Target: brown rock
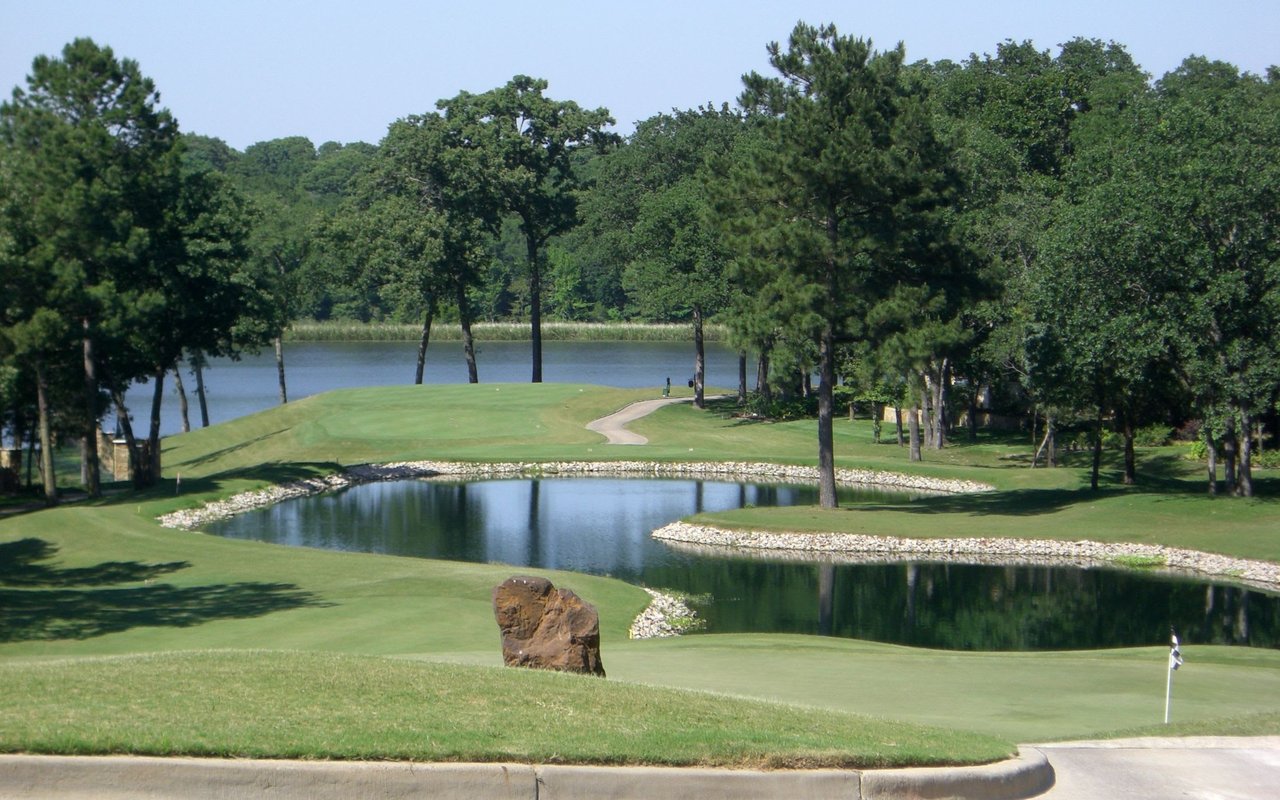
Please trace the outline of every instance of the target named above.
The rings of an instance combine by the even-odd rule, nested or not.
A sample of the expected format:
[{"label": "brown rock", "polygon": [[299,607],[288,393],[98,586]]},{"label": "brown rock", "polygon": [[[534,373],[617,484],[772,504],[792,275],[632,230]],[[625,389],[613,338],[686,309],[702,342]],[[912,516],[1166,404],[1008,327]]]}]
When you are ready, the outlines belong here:
[{"label": "brown rock", "polygon": [[494,614],[501,632],[504,663],[509,666],[521,666],[604,676],[605,672],[600,658],[598,612],[569,589],[557,589],[545,578],[526,576],[514,576],[493,589]]}]

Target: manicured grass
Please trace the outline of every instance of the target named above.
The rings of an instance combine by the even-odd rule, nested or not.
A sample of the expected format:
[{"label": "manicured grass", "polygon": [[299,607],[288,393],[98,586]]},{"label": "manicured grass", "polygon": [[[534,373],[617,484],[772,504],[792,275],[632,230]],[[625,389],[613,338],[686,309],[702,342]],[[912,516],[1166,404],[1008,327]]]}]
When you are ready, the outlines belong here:
[{"label": "manicured grass", "polygon": [[[643,644],[643,658],[622,660],[610,674],[622,679],[716,691],[996,735],[1020,742],[1094,737],[1162,722],[1168,649],[1161,646],[1092,651],[1003,653],[936,651],[877,643],[792,635],[732,635],[699,635]],[[1264,713],[1271,716],[1255,719],[1250,732],[1280,734],[1280,651],[1240,647],[1184,646],[1187,665],[1176,673],[1172,716],[1185,733],[1221,731],[1222,720]]]},{"label": "manicured grass", "polygon": [[[703,413],[687,406],[668,407],[632,426],[651,438],[648,447],[609,447],[582,425],[654,392],[557,385],[473,385],[336,391],[165,441],[166,483],[149,492],[0,518],[0,661],[8,706],[0,718],[0,749],[284,754],[317,757],[510,758],[671,763],[926,763],[989,758],[991,740],[960,733],[954,741],[914,727],[921,724],[984,734],[1006,742],[1104,735],[1157,722],[1162,711],[1165,653],[1162,647],[1083,653],[943,653],[859,642],[798,636],[691,636],[677,641],[629,642],[625,628],[648,600],[642,590],[607,578],[537,571],[576,591],[600,610],[607,681],[586,681],[587,694],[553,694],[578,679],[501,670],[490,588],[523,568],[293,549],[159,528],[157,514],[270,482],[333,471],[345,464],[427,458],[496,461],[584,459],[731,460],[814,463],[813,422],[763,423],[738,420],[727,405]],[[921,535],[994,535],[1150,541],[1280,561],[1280,506],[1273,500],[1206,499],[1198,494],[1198,469],[1161,450],[1144,451],[1141,467],[1150,482],[1133,490],[1117,486],[1111,471],[1103,491],[1088,492],[1081,467],[1028,470],[1025,441],[994,436],[927,456],[925,465],[911,465],[896,444],[871,444],[869,423],[840,421],[836,453],[842,465],[981,480],[999,489],[983,496],[927,500],[906,508],[756,509],[713,517],[735,525]],[[1241,648],[1188,648],[1188,666],[1177,674],[1174,717],[1180,733],[1213,732],[1241,723],[1250,732],[1280,732],[1280,652]],[[734,710],[713,718],[724,733],[715,752],[696,749],[697,740],[625,733],[649,698],[658,708],[696,703],[646,686],[709,691],[713,708],[729,695],[784,703],[814,727],[831,712],[857,712],[891,720],[889,732],[858,743],[846,718],[796,743],[791,721],[766,727],[756,711]],[[589,711],[620,733],[576,738],[572,749],[540,750],[492,722],[513,710],[484,700],[504,693],[532,705],[547,703],[576,726]],[[431,696],[449,723],[407,752],[419,722],[398,717],[419,696]],[[389,732],[345,736],[354,712],[325,693],[377,710]],[[215,697],[220,723],[201,724],[206,694]],[[643,723],[654,728],[687,724],[663,712]],[[1275,496],[1274,478],[1262,478],[1259,488]],[[144,727],[126,721],[132,710],[148,721]],[[113,701],[112,685],[131,688]],[[467,716],[481,699],[488,710]]]},{"label": "manicured grass", "polygon": [[907,763],[926,765],[994,761],[1010,756],[1013,745],[996,737],[909,725],[840,712],[815,713],[793,706],[545,672],[436,664],[350,655],[245,651],[164,654],[37,664],[0,665],[6,691],[0,701],[0,748],[76,754],[126,753],[258,757],[679,765],[870,767]]}]

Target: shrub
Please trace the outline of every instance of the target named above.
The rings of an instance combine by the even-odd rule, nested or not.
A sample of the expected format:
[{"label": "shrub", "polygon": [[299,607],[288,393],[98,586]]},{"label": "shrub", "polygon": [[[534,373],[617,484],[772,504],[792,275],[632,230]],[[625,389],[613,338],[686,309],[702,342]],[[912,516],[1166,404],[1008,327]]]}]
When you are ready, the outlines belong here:
[{"label": "shrub", "polygon": [[1174,430],[1165,425],[1155,424],[1138,429],[1134,434],[1134,445],[1141,447],[1158,447],[1167,445]]}]

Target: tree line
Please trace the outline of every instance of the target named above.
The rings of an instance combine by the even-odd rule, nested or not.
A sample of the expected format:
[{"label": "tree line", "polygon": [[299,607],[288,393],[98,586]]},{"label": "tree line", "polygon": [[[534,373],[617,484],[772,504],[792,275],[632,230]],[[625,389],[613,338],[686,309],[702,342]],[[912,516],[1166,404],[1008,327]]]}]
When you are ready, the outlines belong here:
[{"label": "tree line", "polygon": [[[869,41],[803,23],[768,49],[772,74],[747,74],[737,101],[656,115],[620,138],[607,111],[547,97],[547,82],[522,75],[484,94],[463,93],[393,122],[380,144],[321,144],[297,136],[257,143],[239,152],[218,139],[181,132],[138,66],[85,39],[69,44],[60,58],[37,57],[27,86],[0,108],[0,406],[14,441],[82,437],[87,464],[95,461],[91,441],[104,407],[114,403],[140,465],[158,450],[158,401],[165,374],[209,358],[275,346],[292,319],[396,320],[421,324],[419,382],[433,324],[459,324],[471,381],[480,380],[469,328],[475,320],[521,320],[530,323],[532,381],[540,381],[542,319],[688,321],[694,342],[696,403],[703,405],[701,329],[707,319],[724,324],[741,356],[739,396],[748,396],[748,353],[756,367],[752,400],[759,408],[800,396],[817,404],[822,504],[834,505],[833,421],[838,402],[902,408],[913,459],[944,445],[964,407],[973,426],[981,390],[991,389],[994,407],[1034,419],[1050,464],[1061,429],[1086,431],[1096,487],[1104,441],[1120,441],[1126,483],[1138,480],[1134,443],[1148,425],[1193,430],[1208,457],[1208,490],[1251,495],[1254,456],[1280,402],[1280,239],[1276,237],[1279,72],[1258,76],[1196,56],[1154,81],[1119,44],[1075,38],[1052,53],[1012,40],[960,62],[906,62],[902,46],[878,52]],[[150,437],[133,436],[123,388],[144,377],[156,380]],[[41,467],[51,496],[51,461]]]}]

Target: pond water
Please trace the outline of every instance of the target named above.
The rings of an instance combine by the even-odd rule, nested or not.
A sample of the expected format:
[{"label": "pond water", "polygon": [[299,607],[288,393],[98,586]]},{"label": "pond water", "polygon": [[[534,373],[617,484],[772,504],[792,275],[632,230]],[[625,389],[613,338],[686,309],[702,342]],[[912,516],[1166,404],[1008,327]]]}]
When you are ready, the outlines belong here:
[{"label": "pond water", "polygon": [[[210,533],[290,545],[587,572],[692,595],[709,632],[783,632],[830,635],[942,649],[999,650],[1072,649],[1163,644],[1172,624],[1185,642],[1280,647],[1280,597],[1249,589],[1115,569],[914,563],[847,565],[728,555],[691,554],[650,538],[650,531],[690,514],[747,506],[810,504],[817,500],[811,487],[682,480],[556,478],[453,482],[409,481],[363,484],[341,492],[290,501],[213,524]],[[910,502],[910,496],[885,490],[846,491],[840,502]]]},{"label": "pond water", "polygon": [[[582,383],[624,388],[655,387],[655,397],[669,376],[676,385],[684,384],[693,374],[693,347],[691,342],[581,342],[544,341],[544,378],[545,382]],[[412,342],[300,342],[285,345],[286,378],[289,400],[296,400],[333,389],[413,383],[418,345]],[[277,369],[272,351],[238,360],[216,359],[203,372],[212,424],[270,408],[279,402]],[[531,373],[529,341],[478,342],[477,355],[479,379],[487,383],[529,382]],[[423,382],[432,384],[465,383],[468,379],[460,341],[431,344]],[[737,354],[715,341],[706,344],[706,385],[736,388],[738,380]],[[162,436],[177,433],[182,429],[177,394],[171,374],[166,380],[162,412]],[[149,420],[152,389],[148,383],[133,385],[125,396],[135,424]],[[200,426],[193,376],[184,372],[192,425]],[[109,431],[115,423],[112,416],[104,424]]]}]

